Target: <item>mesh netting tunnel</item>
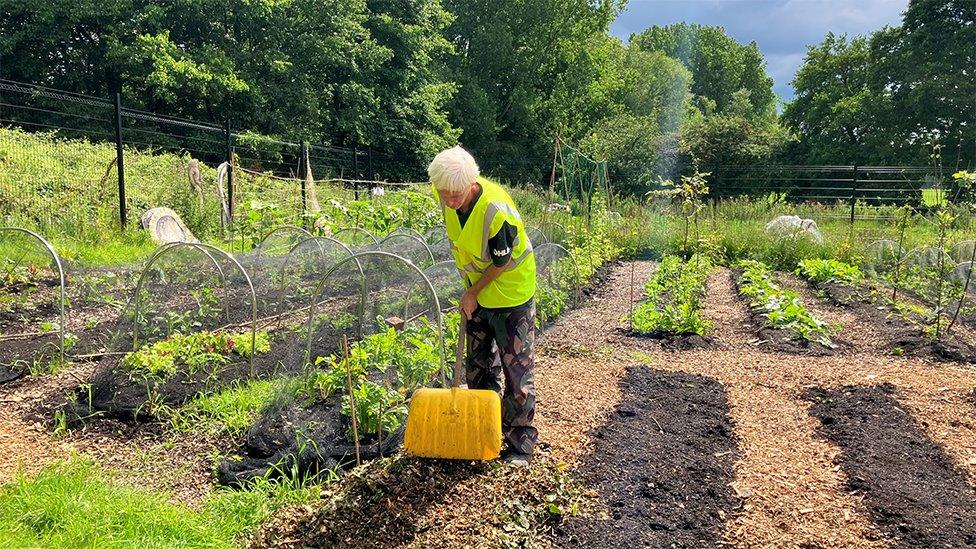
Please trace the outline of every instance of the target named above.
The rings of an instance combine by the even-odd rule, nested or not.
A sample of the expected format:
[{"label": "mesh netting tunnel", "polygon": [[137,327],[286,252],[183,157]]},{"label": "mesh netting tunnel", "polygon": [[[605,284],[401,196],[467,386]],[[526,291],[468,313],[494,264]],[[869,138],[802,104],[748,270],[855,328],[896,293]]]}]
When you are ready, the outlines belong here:
[{"label": "mesh netting tunnel", "polygon": [[376,245],[378,240],[374,234],[367,230],[357,227],[348,227],[336,231],[332,236],[337,240],[353,248],[361,248]]},{"label": "mesh netting tunnel", "polygon": [[267,256],[280,256],[289,253],[293,247],[302,241],[314,236],[308,231],[300,227],[286,225],[277,227],[265,234],[258,244],[254,248],[251,252]]},{"label": "mesh netting tunnel", "polygon": [[426,275],[411,261],[388,252],[369,250],[344,258],[330,268],[316,285],[306,323],[306,349],[302,358],[303,372],[282,386],[247,434],[240,456],[221,463],[218,474],[221,483],[235,485],[259,476],[275,476],[287,470],[306,474],[355,462],[357,450],[363,460],[393,451],[400,444],[409,399],[416,388],[446,383],[445,346],[457,338],[457,319],[445,321],[442,308],[437,292]]},{"label": "mesh netting tunnel", "polygon": [[54,360],[65,363],[65,307],[66,303],[65,284],[65,271],[59,256],[51,244],[40,235],[27,229],[16,227],[0,227],[0,384],[20,377],[37,364]]},{"label": "mesh netting tunnel", "polygon": [[256,330],[257,306],[253,284],[248,273],[236,258],[214,246],[198,243],[172,243],[160,247],[149,257],[112,338],[110,351],[93,376],[90,390],[79,394],[76,419],[105,414],[122,418],[154,418],[170,407],[179,405],[199,394],[205,394],[247,379],[275,375],[280,366],[271,350],[273,341],[268,333]]},{"label": "mesh netting tunnel", "polygon": [[376,244],[375,249],[379,251],[385,251],[399,256],[409,260],[421,269],[423,269],[435,263],[435,258],[430,248],[422,237],[404,232],[395,232],[385,237]]},{"label": "mesh netting tunnel", "polygon": [[579,267],[576,261],[566,248],[556,243],[545,243],[534,247],[537,275],[536,309],[538,322],[543,325],[551,321],[568,308],[579,304],[582,299],[582,287],[583,283]]},{"label": "mesh netting tunnel", "polygon": [[897,242],[886,239],[881,239],[872,242],[867,245],[865,249],[864,265],[867,270],[879,273],[894,271],[895,266],[904,255]]}]

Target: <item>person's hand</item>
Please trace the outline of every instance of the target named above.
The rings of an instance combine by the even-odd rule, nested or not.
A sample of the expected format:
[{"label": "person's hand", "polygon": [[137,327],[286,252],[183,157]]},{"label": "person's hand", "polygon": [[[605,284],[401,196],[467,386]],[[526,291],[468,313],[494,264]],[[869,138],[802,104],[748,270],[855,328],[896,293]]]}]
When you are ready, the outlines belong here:
[{"label": "person's hand", "polygon": [[470,320],[473,316],[473,314],[478,305],[476,294],[469,290],[462,295],[460,303],[460,308],[465,317]]}]

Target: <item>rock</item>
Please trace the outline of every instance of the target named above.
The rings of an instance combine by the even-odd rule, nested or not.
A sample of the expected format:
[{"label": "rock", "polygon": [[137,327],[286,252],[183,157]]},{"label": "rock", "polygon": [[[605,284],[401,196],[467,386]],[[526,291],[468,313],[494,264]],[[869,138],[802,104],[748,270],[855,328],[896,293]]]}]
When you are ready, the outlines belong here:
[{"label": "rock", "polygon": [[149,231],[152,238],[157,244],[165,244],[173,242],[198,242],[175,211],[165,207],[158,207],[148,210],[141,218],[141,223],[143,228]]},{"label": "rock", "polygon": [[783,215],[775,218],[766,225],[765,229],[767,233],[779,238],[808,238],[814,242],[820,244],[824,242],[823,238],[815,221],[811,219],[803,219],[794,215]]}]

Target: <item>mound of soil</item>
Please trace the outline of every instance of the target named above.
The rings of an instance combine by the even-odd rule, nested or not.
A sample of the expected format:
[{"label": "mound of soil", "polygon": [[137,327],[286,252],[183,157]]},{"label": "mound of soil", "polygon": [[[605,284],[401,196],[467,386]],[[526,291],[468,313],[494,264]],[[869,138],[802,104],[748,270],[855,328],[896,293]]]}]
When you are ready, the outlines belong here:
[{"label": "mound of soil", "polygon": [[[257,477],[275,477],[285,474],[309,475],[355,463],[355,448],[348,435],[351,429],[349,417],[340,414],[341,399],[338,394],[308,405],[297,401],[262,413],[260,418],[248,431],[239,457],[224,460],[218,468],[218,479],[221,484],[235,486]],[[381,446],[377,440],[366,440],[360,444],[360,455],[363,460],[391,454],[402,444],[403,428],[384,439]]]},{"label": "mound of soil", "polygon": [[814,288],[821,291],[831,303],[847,308],[859,316],[869,320],[885,330],[889,336],[889,344],[892,349],[900,349],[906,354],[933,358],[941,361],[971,363],[976,363],[976,348],[957,337],[948,337],[936,342],[923,332],[920,326],[891,311],[887,306],[878,305],[867,292],[846,284],[828,282],[820,284],[813,284]]},{"label": "mound of soil", "polygon": [[431,460],[421,460],[400,456],[376,461],[346,477],[335,493],[327,494],[325,504],[319,508],[303,510],[286,517],[276,517],[258,533],[251,545],[257,547],[399,547],[410,543],[428,526],[419,522],[431,505],[437,504],[454,486],[471,477],[484,474],[491,468],[487,463]]},{"label": "mound of soil", "polygon": [[962,547],[976,545],[976,490],[956,468],[939,445],[930,440],[916,425],[912,417],[901,408],[893,395],[895,387],[886,384],[872,387],[847,387],[836,389],[810,389],[805,396],[812,404],[809,412],[821,421],[818,432],[842,449],[836,461],[846,473],[848,489],[862,497],[872,520],[902,546],[921,547]]},{"label": "mound of soil", "polygon": [[[771,326],[763,314],[749,306],[750,317],[754,325],[760,327],[754,332],[759,341],[759,347],[769,350],[809,356],[828,356],[837,354],[844,349],[837,341],[833,342],[838,345],[833,348],[824,345],[817,341],[809,341],[799,337],[789,330],[781,329]],[[733,285],[737,295],[739,295],[740,281],[742,270],[732,268],[731,273]]]},{"label": "mound of soil", "polygon": [[738,454],[724,388],[714,379],[682,373],[665,372],[640,366],[629,368],[627,377],[621,381],[622,399],[610,421],[590,434],[595,442],[592,453],[585,457],[575,472],[586,485],[596,489],[608,508],[607,517],[570,519],[558,529],[556,542],[562,546],[603,547],[706,547],[721,543],[726,518],[742,504],[728,485],[733,479],[733,464]]}]

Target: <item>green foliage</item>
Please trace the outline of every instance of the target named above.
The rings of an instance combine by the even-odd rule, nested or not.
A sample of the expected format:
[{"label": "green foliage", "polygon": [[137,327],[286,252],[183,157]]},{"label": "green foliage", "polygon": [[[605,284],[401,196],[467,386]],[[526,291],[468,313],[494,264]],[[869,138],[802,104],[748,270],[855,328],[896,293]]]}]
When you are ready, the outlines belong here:
[{"label": "green foliage", "polygon": [[[826,36],[822,43],[809,48],[804,63],[794,79],[795,99],[784,111],[784,121],[800,136],[799,161],[822,164],[871,162],[875,165],[921,165],[926,163],[928,148],[922,136],[935,132],[942,136],[955,166],[971,166],[976,159],[971,143],[976,142],[976,130],[969,115],[976,107],[976,80],[957,68],[971,62],[972,45],[976,40],[976,7],[972,2],[952,0],[918,0],[909,3],[900,26],[882,28],[867,37]],[[940,97],[940,101],[925,101],[931,97]]]},{"label": "green foliage", "polygon": [[83,459],[51,464],[31,479],[22,475],[0,488],[0,547],[110,547],[131,548],[156,547],[237,547],[248,533],[282,505],[309,502],[317,498],[321,489],[317,486],[262,482],[241,491],[218,489],[204,500],[199,510],[169,502],[167,496],[117,482],[92,462]]},{"label": "green foliage", "polygon": [[[407,2],[327,1],[323,3],[260,2],[229,5],[205,4],[189,9],[181,5],[126,0],[108,7],[31,3],[11,7],[0,22],[0,58],[20,60],[15,64],[4,64],[4,77],[103,97],[120,83],[127,106],[215,123],[225,120],[246,121],[259,133],[341,145],[370,145],[389,154],[375,161],[382,173],[400,176],[417,173],[420,165],[438,150],[454,143],[461,133],[451,126],[444,108],[455,92],[455,84],[444,79],[443,63],[454,51],[443,32],[452,19],[437,0]],[[77,28],[98,40],[77,40]]]},{"label": "green foliage", "polygon": [[464,144],[476,152],[482,169],[504,179],[540,179],[552,161],[552,138],[560,128],[566,141],[576,142],[615,105],[621,84],[613,61],[622,49],[617,40],[606,35],[622,4],[614,0],[600,0],[593,2],[565,2],[561,0],[502,0],[488,4],[472,0],[445,0],[444,5],[456,18],[446,31],[455,46],[456,55],[448,60],[450,72],[459,89],[449,108],[452,122],[463,131]]},{"label": "green foliage", "polygon": [[679,23],[663,27],[655,26],[631,37],[631,42],[644,51],[661,52],[672,58],[680,60],[691,71],[692,81],[691,90],[700,109],[707,111],[713,106],[719,112],[725,112],[733,107],[733,94],[745,89],[752,100],[752,113],[765,114],[773,109],[775,98],[772,88],[773,81],[765,72],[765,62],[756,42],[745,45],[739,43],[725,33],[721,27],[706,26],[684,23]]},{"label": "green foliage", "polygon": [[552,321],[560,315],[566,307],[569,296],[567,292],[559,287],[551,286],[547,284],[539,284],[535,295],[536,313],[536,321],[537,325],[542,325]]},{"label": "green foliage", "polygon": [[701,303],[705,293],[705,282],[712,268],[712,262],[706,257],[695,255],[686,262],[676,256],[668,256],[662,259],[654,273],[645,286],[646,300],[635,309],[631,322],[635,332],[645,334],[692,334],[705,335],[713,326],[701,316]]},{"label": "green foliage", "polygon": [[838,282],[849,285],[853,285],[859,283],[863,278],[863,274],[858,267],[835,259],[805,259],[800,262],[796,273],[807,279],[817,283],[834,282]]},{"label": "green foliage", "polygon": [[[367,380],[363,380],[353,391],[353,397],[355,401],[358,432],[360,436],[378,434],[381,428],[386,433],[396,431],[406,418],[408,410],[402,393],[387,388]],[[341,413],[348,416],[352,414],[348,395],[344,394],[342,398]]]},{"label": "green foliage", "polygon": [[213,394],[198,396],[188,403],[172,413],[168,419],[174,432],[188,432],[227,433],[238,436],[243,434],[253,423],[258,414],[272,399],[276,391],[276,383],[269,380],[252,380],[242,384],[237,384]]},{"label": "green foliage", "polygon": [[742,270],[739,292],[750,300],[753,309],[761,311],[771,326],[792,331],[803,340],[816,341],[828,347],[833,347],[830,337],[832,330],[822,321],[809,313],[796,292],[783,289],[773,281],[772,272],[769,267],[757,261],[743,260],[736,265]]},{"label": "green foliage", "polygon": [[[233,334],[221,332],[197,332],[189,335],[175,334],[168,338],[127,354],[121,361],[122,366],[133,375],[161,378],[169,377],[184,367],[190,374],[205,368],[210,370],[227,363],[234,354],[244,357],[249,357],[251,353],[251,332]],[[254,352],[258,354],[270,352],[270,341],[267,331],[259,331],[255,333]]]}]

